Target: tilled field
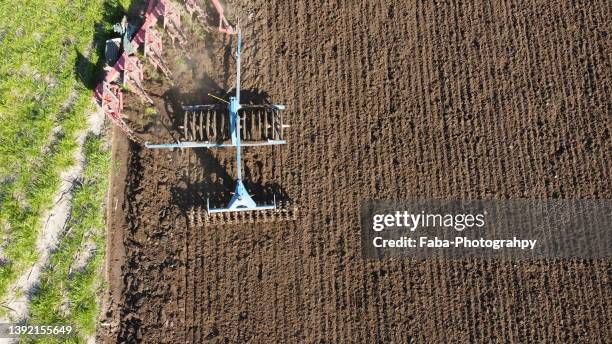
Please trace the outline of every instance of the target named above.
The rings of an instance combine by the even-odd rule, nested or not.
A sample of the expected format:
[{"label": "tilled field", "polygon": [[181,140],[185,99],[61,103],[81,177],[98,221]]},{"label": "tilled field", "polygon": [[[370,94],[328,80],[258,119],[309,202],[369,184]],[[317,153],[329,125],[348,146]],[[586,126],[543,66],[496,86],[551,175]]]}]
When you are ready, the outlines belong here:
[{"label": "tilled field", "polygon": [[[134,145],[129,146],[125,198],[120,201],[114,227],[122,241],[111,245],[110,260],[121,254],[122,266],[111,266],[111,277],[122,275],[108,318],[117,322],[100,336],[110,342],[178,343],[223,342],[332,343],[413,342],[612,342],[611,261],[553,260],[506,262],[497,260],[427,261],[368,261],[360,258],[359,207],[363,199],[405,199],[610,198],[610,109],[612,70],[609,32],[612,16],[607,2],[533,1],[494,1],[484,6],[451,1],[416,3],[408,1],[254,1],[229,6],[241,19],[244,34],[243,85],[247,99],[285,103],[289,145],[281,147],[245,150],[246,186],[257,194],[271,189],[295,201],[301,212],[297,222],[252,225],[190,228],[185,215],[192,206],[205,205],[206,196],[228,201],[233,184],[233,152],[195,150],[155,151]],[[174,86],[155,78],[146,82],[166,127],[176,126],[181,115],[177,105],[215,102],[205,94],[234,88],[233,40],[214,33],[206,37],[192,32],[188,52],[166,50],[177,78]],[[171,141],[170,134],[159,124],[147,129],[146,139],[155,142]],[[144,111],[135,99],[128,100],[133,115]]]}]

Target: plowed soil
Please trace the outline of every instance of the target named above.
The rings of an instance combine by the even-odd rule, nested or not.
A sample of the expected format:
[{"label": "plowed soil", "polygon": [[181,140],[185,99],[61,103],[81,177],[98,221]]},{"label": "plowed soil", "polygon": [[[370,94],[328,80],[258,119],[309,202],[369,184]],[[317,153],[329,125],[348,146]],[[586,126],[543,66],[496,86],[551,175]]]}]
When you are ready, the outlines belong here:
[{"label": "plowed soil", "polygon": [[[301,211],[296,222],[235,226],[189,227],[185,213],[191,206],[205,206],[207,197],[218,202],[228,200],[234,174],[233,152],[198,150],[155,151],[133,144],[124,149],[127,167],[124,193],[112,215],[112,235],[119,240],[109,244],[110,268],[112,300],[99,337],[108,342],[173,343],[230,342],[277,343],[381,343],[520,342],[599,343],[612,342],[611,260],[571,260],[509,261],[475,259],[458,261],[363,260],[360,255],[359,206],[364,199],[406,199],[611,198],[610,127],[612,71],[610,41],[612,15],[608,2],[496,0],[483,5],[453,1],[410,1],[254,0],[228,6],[243,28],[243,87],[248,101],[286,103],[287,146],[247,150],[244,157],[247,186],[262,201],[270,200],[270,190],[294,201]],[[216,103],[206,93],[224,96],[233,89],[235,37],[200,33],[185,23],[189,44],[185,50],[168,48],[165,53],[175,75],[174,86],[147,70],[147,87],[159,113],[152,125],[137,126],[146,108],[135,96],[125,100],[132,123],[149,142],[168,142],[180,137],[180,104]]]}]

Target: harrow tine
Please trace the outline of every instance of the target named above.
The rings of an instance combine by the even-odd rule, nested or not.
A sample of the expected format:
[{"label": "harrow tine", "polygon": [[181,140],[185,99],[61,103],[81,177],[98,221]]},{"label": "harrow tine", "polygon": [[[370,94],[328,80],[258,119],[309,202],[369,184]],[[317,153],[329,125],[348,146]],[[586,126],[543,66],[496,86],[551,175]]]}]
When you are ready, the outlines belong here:
[{"label": "harrow tine", "polygon": [[217,137],[217,118],[216,113],[213,112],[213,139],[216,139]]},{"label": "harrow tine", "polygon": [[275,140],[276,138],[276,130],[275,115],[273,111],[271,114],[272,126],[271,124],[272,135],[272,139]]},{"label": "harrow tine", "polygon": [[196,113],[194,112],[193,111],[192,116],[193,114],[191,123],[192,125],[192,136],[191,134],[192,140],[197,140],[196,133],[196,124],[197,126],[196,119]]},{"label": "harrow tine", "polygon": [[188,134],[188,116],[189,112],[187,111],[185,111],[184,116],[184,126],[183,124],[184,130],[184,136],[185,140],[187,140],[189,139]]},{"label": "harrow tine", "polygon": [[250,136],[251,140],[257,140],[256,131],[257,133],[257,116],[256,118],[257,113],[256,111],[252,111],[250,114],[250,121],[251,119],[250,126]]},{"label": "harrow tine", "polygon": [[221,129],[220,127],[221,133],[222,133],[226,132],[225,127],[225,116],[221,116]]},{"label": "harrow tine", "polygon": [[260,134],[260,139],[267,139],[266,134],[265,120],[266,116],[266,112],[260,109],[259,111],[260,115],[260,131],[259,136]]},{"label": "harrow tine", "polygon": [[268,114],[264,112],[264,139],[267,139],[268,137],[268,127],[269,129],[268,120]]},{"label": "harrow tine", "polygon": [[279,113],[280,121],[280,139],[282,140],[284,139],[283,130],[284,126],[283,119],[282,111],[278,111],[276,110],[274,111]]},{"label": "harrow tine", "polygon": [[211,138],[210,131],[210,110],[207,110],[206,117],[206,140],[210,141],[210,136]]},{"label": "harrow tine", "polygon": [[242,118],[240,118],[241,124],[241,135],[242,137],[246,137],[247,136],[243,134],[246,132],[246,116],[242,116]]},{"label": "harrow tine", "polygon": [[199,117],[200,123],[199,128],[200,140],[204,140],[203,129],[203,112],[201,111],[199,111]]}]

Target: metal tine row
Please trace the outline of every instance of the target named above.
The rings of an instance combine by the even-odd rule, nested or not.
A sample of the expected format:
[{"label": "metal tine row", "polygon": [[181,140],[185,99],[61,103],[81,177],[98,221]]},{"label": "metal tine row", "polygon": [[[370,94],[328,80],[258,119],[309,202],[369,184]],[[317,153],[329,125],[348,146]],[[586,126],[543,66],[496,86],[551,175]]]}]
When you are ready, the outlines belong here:
[{"label": "metal tine row", "polygon": [[297,216],[297,209],[290,207],[284,208],[280,208],[273,210],[247,211],[241,212],[232,212],[214,213],[208,214],[206,210],[200,207],[195,207],[190,210],[188,214],[188,219],[191,226],[198,227],[209,225],[239,224],[244,223],[265,223],[283,221],[289,221],[296,220]]},{"label": "metal tine row", "polygon": [[240,114],[241,122],[241,136],[246,140],[258,141],[271,139],[272,140],[283,140],[283,128],[282,115],[281,111],[262,108],[242,110]]},{"label": "metal tine row", "polygon": [[[246,140],[256,141],[267,140],[283,140],[283,130],[282,113],[279,111],[262,108],[251,110],[241,111],[240,115],[241,133],[241,137]],[[214,110],[197,110],[193,111],[185,111],[183,128],[184,132],[184,136],[186,140],[201,141],[215,141],[228,139],[228,129],[226,126],[226,118],[225,114]]]},{"label": "metal tine row", "polygon": [[184,136],[185,140],[202,141],[214,141],[226,139],[228,135],[227,132],[225,115],[213,110],[198,111],[185,111],[183,124]]}]

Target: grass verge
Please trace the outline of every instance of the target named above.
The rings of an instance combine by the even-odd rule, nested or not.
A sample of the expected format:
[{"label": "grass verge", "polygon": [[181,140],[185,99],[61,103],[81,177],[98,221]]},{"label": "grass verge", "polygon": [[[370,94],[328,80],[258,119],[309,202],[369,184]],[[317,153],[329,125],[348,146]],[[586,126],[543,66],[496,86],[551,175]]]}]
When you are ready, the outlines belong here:
[{"label": "grass verge", "polygon": [[[84,147],[85,165],[82,179],[74,188],[69,222],[57,248],[50,257],[48,264],[41,274],[40,282],[30,301],[30,315],[27,324],[69,324],[74,326],[77,332],[77,337],[63,338],[61,342],[84,342],[87,337],[95,333],[99,305],[97,297],[103,286],[101,271],[104,259],[105,243],[104,208],[110,165],[110,153],[105,147],[101,137],[91,135],[86,140]],[[29,342],[53,343],[57,339],[36,339]]]},{"label": "grass verge", "polygon": [[[87,128],[87,113],[92,110],[92,90],[100,64],[101,49],[92,49],[93,42],[100,44],[132,0],[8,0],[0,2],[0,37],[0,120],[4,124],[0,125],[0,301],[5,300],[19,277],[38,260],[37,240],[43,225],[42,215],[52,207],[53,200],[59,189],[61,173],[74,165],[74,153],[78,147],[77,134]],[[33,321],[49,320],[52,314],[44,312],[58,304],[62,305],[57,316],[77,326],[79,334],[86,335],[94,332],[97,309],[96,293],[100,284],[100,267],[104,252],[103,214],[100,209],[104,203],[108,153],[101,148],[100,138],[89,137],[86,142],[84,153],[88,162],[82,183],[74,190],[70,229],[63,236],[56,252],[51,256],[48,267],[43,270],[41,283],[33,297],[30,307]],[[89,247],[95,247],[90,256],[82,258],[83,262],[77,262],[67,257],[77,257]],[[63,269],[69,263],[68,273]],[[79,230],[82,236],[74,236]]]},{"label": "grass verge", "polygon": [[36,241],[42,225],[41,217],[44,212],[50,209],[60,183],[60,174],[73,164],[77,133],[87,127],[86,114],[91,109],[92,85],[100,53],[95,49],[90,49],[95,38],[102,36],[111,29],[112,21],[120,18],[121,6],[130,1],[78,0],[9,0],[0,2],[0,13],[11,14],[0,17],[0,74],[0,138],[0,300],[5,299],[16,279],[37,260]]}]

